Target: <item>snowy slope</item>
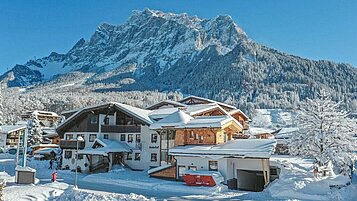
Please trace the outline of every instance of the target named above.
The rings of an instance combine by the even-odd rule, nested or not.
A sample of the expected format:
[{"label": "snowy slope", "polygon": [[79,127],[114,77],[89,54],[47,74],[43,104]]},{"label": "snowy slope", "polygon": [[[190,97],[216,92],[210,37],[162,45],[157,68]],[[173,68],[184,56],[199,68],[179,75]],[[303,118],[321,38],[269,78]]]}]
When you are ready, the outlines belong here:
[{"label": "snowy slope", "polygon": [[[178,90],[183,93],[197,95],[238,106],[245,111],[257,105],[261,108],[290,108],[301,100],[315,97],[319,90],[323,88],[333,92],[335,99],[350,102],[357,98],[355,87],[357,80],[357,70],[348,64],[343,64],[326,61],[314,61],[283,53],[257,43],[250,39],[247,35],[230,16],[220,15],[211,19],[205,19],[183,13],[176,14],[146,9],[142,11],[134,11],[125,23],[118,25],[103,23],[97,27],[90,39],[80,39],[67,53],[61,54],[53,52],[49,56],[29,61],[22,65],[17,65],[0,77],[0,81],[6,81],[9,87],[24,86],[30,86],[36,89],[39,83],[45,83],[49,85],[56,85],[59,74],[72,78],[65,84],[73,83],[77,80],[83,80],[81,73],[88,75],[83,82],[83,87],[92,90],[99,85],[107,85],[94,92],[146,90],[171,91]],[[8,81],[8,74],[13,74],[13,80]],[[75,91],[77,86],[66,85]]]}]

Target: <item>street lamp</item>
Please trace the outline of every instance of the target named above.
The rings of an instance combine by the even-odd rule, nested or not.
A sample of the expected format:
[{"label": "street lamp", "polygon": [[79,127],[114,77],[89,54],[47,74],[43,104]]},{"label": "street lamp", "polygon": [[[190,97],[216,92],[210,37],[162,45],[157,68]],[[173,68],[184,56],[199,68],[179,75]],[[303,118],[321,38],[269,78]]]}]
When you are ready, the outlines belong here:
[{"label": "street lamp", "polygon": [[78,170],[77,171],[78,167],[77,169],[78,165],[78,153],[79,145],[79,141],[84,141],[83,137],[82,136],[78,136],[77,139],[76,146],[77,144],[76,149],[77,147],[76,156],[75,171],[75,189],[78,189],[77,184],[77,176],[78,172],[77,174]]}]

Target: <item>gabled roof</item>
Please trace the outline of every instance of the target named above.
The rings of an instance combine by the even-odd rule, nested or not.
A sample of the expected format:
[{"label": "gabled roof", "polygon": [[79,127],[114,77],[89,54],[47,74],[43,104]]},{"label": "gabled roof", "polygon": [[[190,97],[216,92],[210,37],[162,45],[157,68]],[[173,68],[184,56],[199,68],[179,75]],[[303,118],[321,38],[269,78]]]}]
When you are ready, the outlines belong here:
[{"label": "gabled roof", "polygon": [[239,126],[243,129],[242,125],[233,118],[229,116],[199,116],[193,119],[192,119],[185,124],[179,125],[181,126],[176,126],[176,128],[220,128],[231,121],[233,121]]},{"label": "gabled roof", "polygon": [[211,103],[216,103],[221,106],[229,108],[233,110],[233,109],[237,109],[235,108],[237,107],[230,105],[220,102],[205,98],[191,95],[189,96],[188,96],[183,99],[178,101],[178,102],[182,103],[190,99],[194,99],[196,100],[203,101]]},{"label": "gabled roof", "polygon": [[1,125],[0,127],[0,131],[1,133],[5,133],[8,134],[8,133],[23,129],[25,129],[28,127],[25,125]]},{"label": "gabled roof", "polygon": [[[201,104],[191,105],[187,105],[184,107],[180,107],[181,110],[187,114],[192,116],[218,109],[224,113],[224,114],[228,115],[228,113],[216,103],[210,103],[208,104]],[[164,118],[169,115],[177,111],[179,109],[177,108],[161,108],[159,109],[153,110],[149,115],[150,118],[153,119],[160,119]]]},{"label": "gabled roof", "polygon": [[150,129],[156,130],[157,129],[161,129],[165,127],[176,127],[185,124],[194,118],[179,109],[176,109],[177,111],[154,123],[150,125]]},{"label": "gabled roof", "polygon": [[180,156],[189,156],[208,157],[212,158],[217,159],[225,157],[253,158],[269,158],[274,151],[276,144],[276,140],[270,139],[238,139],[234,140],[231,140],[223,144],[213,145],[190,145],[174,147],[169,150],[169,155]]},{"label": "gabled roof", "polygon": [[187,105],[176,101],[168,100],[164,100],[160,102],[150,106],[145,109],[149,109],[147,110],[159,109],[156,107],[159,107],[165,105],[171,105],[177,107],[184,107]]},{"label": "gabled roof", "polygon": [[228,111],[229,114],[232,115],[237,113],[241,113],[246,119],[246,120],[250,121],[250,119],[244,112],[239,109],[235,109],[235,110]]},{"label": "gabled roof", "polygon": [[104,104],[86,107],[79,110],[67,119],[57,127],[57,131],[61,129],[72,121],[74,120],[82,114],[86,112],[92,111],[94,110],[103,109],[111,107],[115,107],[117,109],[137,118],[143,122],[149,125],[153,122],[151,120],[149,117],[149,113],[152,111],[138,108],[128,105],[116,102],[110,102]]},{"label": "gabled roof", "polygon": [[187,111],[189,115],[197,115],[203,113],[204,113],[217,109],[221,110],[224,114],[228,115],[227,111],[223,109],[223,108],[216,103],[210,103],[208,104],[203,104],[189,105],[185,111]]}]

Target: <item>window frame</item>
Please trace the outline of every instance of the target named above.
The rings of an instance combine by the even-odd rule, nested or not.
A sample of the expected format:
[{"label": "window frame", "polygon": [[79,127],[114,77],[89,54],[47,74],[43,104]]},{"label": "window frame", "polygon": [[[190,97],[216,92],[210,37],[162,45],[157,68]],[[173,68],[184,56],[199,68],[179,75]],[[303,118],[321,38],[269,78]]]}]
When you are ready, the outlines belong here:
[{"label": "window frame", "polygon": [[[72,134],[66,134],[66,140],[73,140],[74,139],[74,135]],[[69,137],[70,135],[71,137],[72,138]]]},{"label": "window frame", "polygon": [[133,134],[128,134],[128,137],[127,142],[129,143],[133,142],[134,138],[133,140]]},{"label": "window frame", "polygon": [[[153,162],[157,162],[157,155],[159,154],[155,153],[151,153],[151,160],[149,161]],[[153,155],[154,157],[155,160],[153,160]]]},{"label": "window frame", "polygon": [[132,160],[132,153],[127,153],[127,157],[126,160]]},{"label": "window frame", "polygon": [[[97,134],[90,134],[89,137],[89,142],[94,142],[97,137]],[[92,140],[92,136],[95,136],[94,140],[93,138]]]},{"label": "window frame", "polygon": [[[151,143],[157,143],[158,139],[158,134],[154,133],[155,134],[151,134]],[[155,136],[155,137],[154,138],[154,136]]]},{"label": "window frame", "polygon": [[[218,171],[218,161],[208,161],[208,165],[209,171]],[[211,163],[215,163],[216,167],[216,169],[212,169],[211,167]]]},{"label": "window frame", "polygon": [[[65,150],[64,154],[64,158],[67,159],[73,158],[72,157],[72,151],[70,150]],[[68,153],[70,153],[70,157],[69,154]],[[68,158],[68,156],[69,156],[69,157]]]},{"label": "window frame", "polygon": [[120,137],[120,141],[126,141],[126,134],[121,134]]},{"label": "window frame", "polygon": [[135,157],[134,160],[136,161],[140,161],[141,159],[141,153],[135,153]]},{"label": "window frame", "polygon": [[136,134],[135,138],[136,136],[135,141],[135,142],[140,143],[141,141],[141,134]]}]

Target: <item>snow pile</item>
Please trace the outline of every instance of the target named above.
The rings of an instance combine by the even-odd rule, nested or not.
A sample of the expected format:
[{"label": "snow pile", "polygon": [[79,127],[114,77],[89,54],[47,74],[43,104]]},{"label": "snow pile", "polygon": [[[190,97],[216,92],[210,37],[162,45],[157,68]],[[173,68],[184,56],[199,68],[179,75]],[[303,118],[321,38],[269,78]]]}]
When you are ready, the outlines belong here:
[{"label": "snow pile", "polygon": [[340,175],[327,177],[318,178],[314,178],[312,172],[312,163],[307,163],[303,164],[297,163],[292,163],[287,161],[283,161],[281,165],[281,169],[280,178],[276,180],[266,189],[271,195],[275,199],[291,199],[314,200],[325,200],[329,199],[333,196],[334,188],[336,191],[338,187],[342,187],[349,183],[349,177],[344,176]]},{"label": "snow pile", "polygon": [[72,189],[68,188],[70,189],[65,190],[59,197],[55,197],[57,201],[99,201],[97,200],[106,201],[153,201],[156,199],[152,198],[149,199],[142,195],[139,195],[132,193],[128,195],[124,194],[108,193],[93,191],[84,191]]}]

